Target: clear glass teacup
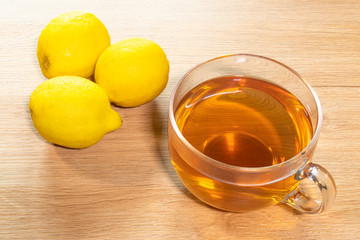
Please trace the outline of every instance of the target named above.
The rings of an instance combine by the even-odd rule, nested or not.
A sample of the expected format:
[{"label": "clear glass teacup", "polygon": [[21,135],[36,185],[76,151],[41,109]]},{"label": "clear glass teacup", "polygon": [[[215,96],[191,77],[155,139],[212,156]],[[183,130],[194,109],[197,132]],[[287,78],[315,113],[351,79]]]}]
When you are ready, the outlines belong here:
[{"label": "clear glass teacup", "polygon": [[[283,202],[301,212],[315,214],[324,210],[334,201],[336,194],[336,186],[334,180],[326,169],[312,162],[322,123],[322,112],[320,102],[316,94],[309,84],[305,82],[299,74],[284,64],[265,57],[248,54],[236,54],[215,58],[202,63],[189,70],[178,82],[170,97],[168,127],[169,150],[173,165],[179,177],[188,190],[202,201],[214,207],[229,211],[240,212],[253,210]],[[319,197],[315,199],[301,183],[305,178],[311,181],[319,188]]]}]

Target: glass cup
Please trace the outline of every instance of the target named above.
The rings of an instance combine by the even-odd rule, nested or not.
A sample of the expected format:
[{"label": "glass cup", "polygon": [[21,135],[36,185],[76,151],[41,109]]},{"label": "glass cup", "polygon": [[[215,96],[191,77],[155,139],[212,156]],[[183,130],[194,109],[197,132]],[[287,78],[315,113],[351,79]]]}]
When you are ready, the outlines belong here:
[{"label": "glass cup", "polygon": [[[262,56],[247,54],[235,54],[215,58],[202,63],[189,70],[179,81],[171,94],[169,108],[168,131],[169,151],[173,165],[179,177],[190,192],[204,202],[214,207],[228,211],[241,212],[253,210],[283,202],[301,212],[313,214],[319,213],[330,206],[334,201],[336,194],[336,186],[334,180],[328,171],[319,165],[311,162],[312,160],[322,125],[322,112],[320,102],[316,94],[309,84],[303,80],[299,74],[284,64]],[[175,113],[183,97],[192,89],[204,81],[218,77],[231,75],[259,79],[280,86],[295,96],[305,108],[309,116],[312,126],[312,139],[304,149],[290,159],[274,165],[261,167],[241,167],[227,164],[209,157],[192,146],[182,134],[176,123]],[[319,193],[315,198],[312,189],[304,188],[304,182],[311,182],[319,188]]]}]

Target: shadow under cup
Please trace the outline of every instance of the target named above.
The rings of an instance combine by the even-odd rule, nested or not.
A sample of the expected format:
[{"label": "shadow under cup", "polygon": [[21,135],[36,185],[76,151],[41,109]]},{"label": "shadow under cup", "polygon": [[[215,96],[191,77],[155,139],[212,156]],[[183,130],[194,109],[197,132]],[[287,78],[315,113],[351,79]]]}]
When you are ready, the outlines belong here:
[{"label": "shadow under cup", "polygon": [[[311,162],[319,135],[322,123],[322,113],[319,100],[313,89],[302,79],[300,75],[290,68],[274,60],[261,56],[245,54],[237,54],[215,58],[200,64],[191,69],[180,79],[172,93],[170,98],[168,128],[169,151],[173,165],[179,177],[188,190],[202,201],[214,207],[228,211],[241,212],[258,209],[281,202],[286,203],[301,212],[316,214],[324,210],[335,200],[336,188],[334,180],[328,172],[320,166]],[[313,128],[312,139],[304,149],[290,159],[272,166],[258,167],[242,167],[226,164],[211,158],[199,151],[186,140],[178,127],[175,117],[175,113],[184,96],[195,87],[203,82],[222,76],[238,76],[262,80],[280,86],[295,96],[306,109]],[[319,199],[311,198],[299,184],[304,179],[310,179],[319,189],[320,195]]]}]

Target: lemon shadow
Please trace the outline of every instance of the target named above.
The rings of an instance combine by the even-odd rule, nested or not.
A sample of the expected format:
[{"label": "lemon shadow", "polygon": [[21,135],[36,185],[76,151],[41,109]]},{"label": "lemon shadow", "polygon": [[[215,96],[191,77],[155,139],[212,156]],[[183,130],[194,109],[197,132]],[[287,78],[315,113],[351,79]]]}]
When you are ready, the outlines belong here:
[{"label": "lemon shadow", "polygon": [[147,115],[148,107],[144,106],[131,109],[118,108],[113,106],[113,109],[119,113],[123,119],[123,123],[122,127],[112,132],[105,134],[101,140],[92,146],[82,149],[70,149],[57,147],[53,149],[60,158],[82,178],[92,179],[96,179],[109,184],[120,186],[127,183],[127,179],[135,179],[142,174],[147,174],[146,170],[139,172],[142,168],[146,168],[145,156],[148,155],[149,144],[142,137],[142,136],[148,140],[149,136],[144,136],[143,132],[147,125],[145,120],[139,121],[138,115]]}]

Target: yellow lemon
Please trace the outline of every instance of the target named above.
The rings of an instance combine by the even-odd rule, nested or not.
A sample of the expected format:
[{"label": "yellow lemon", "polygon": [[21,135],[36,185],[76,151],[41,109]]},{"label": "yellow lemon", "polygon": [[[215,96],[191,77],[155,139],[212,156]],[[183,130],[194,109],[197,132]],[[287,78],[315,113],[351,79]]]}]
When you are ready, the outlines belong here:
[{"label": "yellow lemon", "polygon": [[102,88],[95,83],[87,79],[75,76],[63,76],[50,79],[40,84],[30,97],[29,107],[34,126],[42,137],[48,141],[69,148],[83,148],[91,146],[100,140],[105,134],[118,128],[122,125],[122,120],[118,113],[112,109],[108,98]]},{"label": "yellow lemon", "polygon": [[167,84],[169,71],[169,63],[164,52],[161,47],[152,41],[142,38],[130,38],[112,45],[102,53],[97,62],[95,70],[95,80],[105,91],[112,102],[119,106],[126,107],[134,107],[143,104],[152,100],[158,96],[163,91]]},{"label": "yellow lemon", "polygon": [[45,77],[50,78],[58,76],[71,75],[79,76],[87,78],[93,75],[96,62],[101,53],[110,45],[110,37],[106,28],[100,20],[93,14],[81,11],[72,11],[60,15],[51,21],[42,31],[38,40],[37,55],[40,67]]}]

